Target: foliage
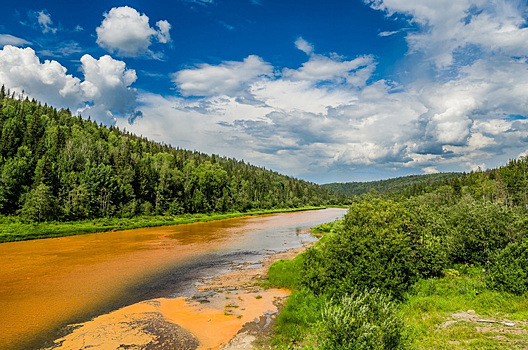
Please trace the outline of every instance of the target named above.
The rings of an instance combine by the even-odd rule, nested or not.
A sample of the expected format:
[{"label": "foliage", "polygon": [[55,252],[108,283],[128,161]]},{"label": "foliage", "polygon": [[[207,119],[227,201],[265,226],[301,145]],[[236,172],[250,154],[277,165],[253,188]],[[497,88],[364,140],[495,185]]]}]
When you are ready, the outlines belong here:
[{"label": "foliage", "polygon": [[294,293],[289,297],[285,306],[281,311],[275,322],[274,329],[274,337],[271,343],[272,349],[291,348],[292,343],[306,346],[315,345],[317,341],[316,336],[320,331],[320,324],[322,315],[322,311],[327,301],[327,297],[320,295],[316,295],[305,289],[303,289]]},{"label": "foliage", "polygon": [[378,198],[352,205],[343,222],[343,229],[328,237],[326,241],[318,247],[308,250],[306,254],[303,272],[303,285],[318,294],[344,295],[358,288],[379,288],[397,298],[401,298],[408,287],[413,284],[416,279],[413,252],[414,239],[411,234],[409,216],[404,207],[395,202]]},{"label": "foliage", "polygon": [[104,218],[131,218],[138,215],[169,215],[258,210],[337,204],[339,200],[337,195],[315,184],[289,177],[233,159],[176,148],[122,131],[113,126],[107,127],[88,120],[72,116],[69,110],[60,110],[26,99],[16,99],[7,95],[0,97],[0,215],[20,215],[25,219],[38,222],[51,220],[70,221]]},{"label": "foliage", "polygon": [[[282,265],[280,273],[290,281],[301,282],[301,293],[295,293],[295,305],[307,305],[307,300],[324,300],[327,312],[315,327],[313,318],[297,330],[295,342],[314,347],[318,345],[341,349],[358,348],[356,341],[362,337],[354,332],[362,327],[368,328],[370,319],[356,322],[362,318],[353,312],[352,301],[348,300],[342,305],[344,299],[357,290],[379,289],[383,293],[390,293],[400,305],[406,324],[410,325],[411,349],[451,348],[458,349],[511,349],[528,347],[528,338],[523,329],[503,333],[500,325],[487,327],[484,333],[482,326],[468,318],[461,321],[452,319],[463,310],[474,310],[480,317],[497,320],[526,320],[528,305],[528,184],[527,178],[528,158],[510,161],[505,167],[484,171],[477,171],[424,185],[412,183],[407,187],[388,193],[380,194],[374,191],[351,198],[350,210],[341,223],[318,227],[325,234],[315,247],[308,250],[299,263]],[[280,344],[294,339],[282,336]],[[403,339],[409,328],[398,333]],[[291,325],[281,324],[281,329],[291,329]],[[305,315],[308,309],[299,308]]]},{"label": "foliage", "polygon": [[322,236],[342,229],[343,222],[344,221],[340,219],[335,221],[327,223],[320,224],[315,226],[311,228],[311,232],[316,236]]},{"label": "foliage", "polygon": [[528,293],[528,239],[521,242],[513,242],[509,244],[502,250],[494,255],[488,265],[488,273],[486,277],[486,281],[488,286],[493,289],[507,292],[518,295],[522,295]]},{"label": "foliage", "polygon": [[337,193],[349,196],[357,196],[363,194],[369,193],[369,191],[375,191],[379,193],[394,192],[402,192],[407,193],[412,191],[415,194],[419,194],[428,191],[427,187],[433,188],[443,181],[455,178],[462,175],[459,173],[452,173],[445,173],[421,175],[414,175],[383,180],[364,182],[332,183],[322,185],[324,187]]},{"label": "foliage", "polygon": [[407,344],[404,334],[404,323],[397,311],[397,305],[384,294],[378,290],[374,289],[369,291],[357,292],[327,302],[323,311],[319,329],[320,349],[325,350],[364,350],[405,349]]},{"label": "foliage", "polygon": [[265,287],[276,287],[293,289],[293,291],[275,322],[274,329],[274,336],[270,345],[274,348],[280,349],[284,348],[286,349],[291,348],[291,344],[296,343],[309,343],[310,334],[317,333],[318,322],[320,322],[323,308],[327,299],[325,296],[317,296],[308,290],[302,287],[300,283],[300,278],[305,255],[301,254],[293,260],[280,260],[273,263],[270,267],[268,273],[268,279],[264,284]]},{"label": "foliage", "polygon": [[23,216],[31,220],[40,222],[51,219],[54,217],[56,210],[56,201],[53,195],[50,187],[41,182],[38,186],[25,195],[24,204],[21,210]]},{"label": "foliage", "polygon": [[449,208],[448,219],[448,227],[451,231],[449,253],[453,262],[456,263],[485,264],[488,260],[491,254],[503,248],[511,241],[517,239],[518,233],[511,227],[510,223],[515,213],[500,203],[480,202],[473,200],[461,200],[460,202]]}]

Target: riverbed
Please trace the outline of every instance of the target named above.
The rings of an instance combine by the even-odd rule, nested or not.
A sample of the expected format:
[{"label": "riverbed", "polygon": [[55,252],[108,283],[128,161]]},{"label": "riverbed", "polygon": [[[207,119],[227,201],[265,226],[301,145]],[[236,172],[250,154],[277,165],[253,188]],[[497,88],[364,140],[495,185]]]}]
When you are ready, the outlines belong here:
[{"label": "riverbed", "polygon": [[[179,307],[176,301],[194,294],[202,281],[243,265],[250,268],[268,255],[300,246],[315,239],[309,235],[302,234],[303,230],[319,223],[331,221],[344,214],[345,210],[339,209],[320,210],[221,220],[211,222],[103,233],[31,241],[0,244],[0,328],[3,334],[0,338],[0,349],[37,349],[57,345],[54,341],[73,332],[75,328],[67,325],[84,323],[127,307],[132,307],[146,301],[165,298],[173,314]],[[168,324],[162,323],[157,328],[162,328]]]}]

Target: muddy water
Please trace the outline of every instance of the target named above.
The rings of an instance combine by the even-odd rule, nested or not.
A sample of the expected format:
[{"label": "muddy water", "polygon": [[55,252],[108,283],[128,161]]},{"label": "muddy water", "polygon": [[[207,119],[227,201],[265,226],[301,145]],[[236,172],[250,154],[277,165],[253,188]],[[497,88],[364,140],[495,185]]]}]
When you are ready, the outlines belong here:
[{"label": "muddy water", "polygon": [[301,230],[322,222],[326,222],[344,214],[344,210],[337,209],[324,210],[222,220],[212,222],[65,237],[61,238],[0,244],[0,349],[32,349],[46,346],[59,337],[68,324],[88,321],[92,318],[143,300],[165,297],[179,297],[191,294],[197,281],[225,271],[234,265],[260,260],[265,254],[299,246],[304,241],[310,240],[310,236],[298,234]]}]

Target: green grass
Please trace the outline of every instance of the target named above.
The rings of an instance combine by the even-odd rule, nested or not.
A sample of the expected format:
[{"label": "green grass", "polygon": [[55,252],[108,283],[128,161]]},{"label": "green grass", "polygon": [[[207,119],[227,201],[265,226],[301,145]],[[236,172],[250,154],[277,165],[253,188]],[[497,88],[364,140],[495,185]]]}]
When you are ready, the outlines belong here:
[{"label": "green grass", "polygon": [[108,218],[66,222],[58,222],[60,221],[38,223],[25,221],[19,217],[13,216],[0,216],[0,243],[5,242],[57,237],[90,233],[139,228],[182,224],[248,216],[319,209],[323,209],[327,207],[304,207],[298,208],[259,210],[244,212],[236,212],[220,214],[188,214],[176,216],[139,216],[131,218]]},{"label": "green grass", "polygon": [[[436,279],[421,280],[414,286],[407,299],[401,306],[401,311],[405,320],[409,327],[413,341],[411,349],[528,349],[528,326],[526,320],[528,316],[528,296],[516,296],[506,293],[488,290],[484,282],[484,270],[480,267],[467,267],[461,266],[456,269],[460,271],[460,277],[453,276]],[[464,317],[457,316],[457,314],[467,315],[467,310],[475,310],[475,319],[483,319],[497,321],[511,320],[515,323],[515,327],[505,327],[504,325],[483,323]]]},{"label": "green grass", "polygon": [[297,290],[301,289],[300,282],[300,272],[304,259],[303,254],[299,254],[294,260],[278,260],[271,265],[268,271],[268,277],[266,281],[261,283],[262,286],[266,288],[274,287],[279,288],[287,288],[293,290]]},{"label": "green grass", "polygon": [[[409,349],[415,350],[434,349],[490,349],[528,349],[528,296],[517,296],[488,289],[484,281],[484,270],[480,267],[457,266],[458,276],[452,270],[448,277],[422,280],[416,283],[408,294],[406,300],[399,306],[411,343]],[[266,286],[291,288],[293,292],[282,309],[275,323],[273,337],[266,345],[276,349],[313,348],[317,345],[318,324],[321,320],[321,313],[326,300],[325,296],[316,296],[300,286],[300,273],[303,261],[303,254],[292,260],[279,260],[270,267]],[[475,310],[474,318],[497,321],[511,321],[515,323],[515,327],[507,327],[501,324],[483,323],[457,316],[457,314],[469,315],[467,310]]]},{"label": "green grass", "polygon": [[269,268],[267,281],[263,282],[262,285],[267,288],[272,287],[287,288],[293,291],[286,303],[281,310],[275,322],[272,339],[263,344],[264,348],[283,349],[299,348],[300,346],[311,348],[315,342],[316,326],[321,319],[322,309],[326,301],[325,297],[316,296],[304,288],[300,285],[300,272],[305,259],[302,253],[292,260],[280,260],[273,263]]}]

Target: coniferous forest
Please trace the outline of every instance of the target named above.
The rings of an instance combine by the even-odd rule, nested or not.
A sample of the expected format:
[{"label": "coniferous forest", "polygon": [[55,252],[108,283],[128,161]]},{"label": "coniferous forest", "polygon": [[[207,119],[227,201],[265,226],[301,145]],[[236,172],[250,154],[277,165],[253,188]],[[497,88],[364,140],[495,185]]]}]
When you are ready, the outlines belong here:
[{"label": "coniferous forest", "polygon": [[335,204],[339,197],[318,185],[290,177],[234,159],[185,150],[148,140],[112,126],[108,127],[72,114],[67,108],[59,110],[23,96],[16,96],[3,86],[0,92],[0,215],[17,217],[36,222],[55,220],[64,221],[116,217],[132,217],[136,215],[152,215],[223,212]]}]

